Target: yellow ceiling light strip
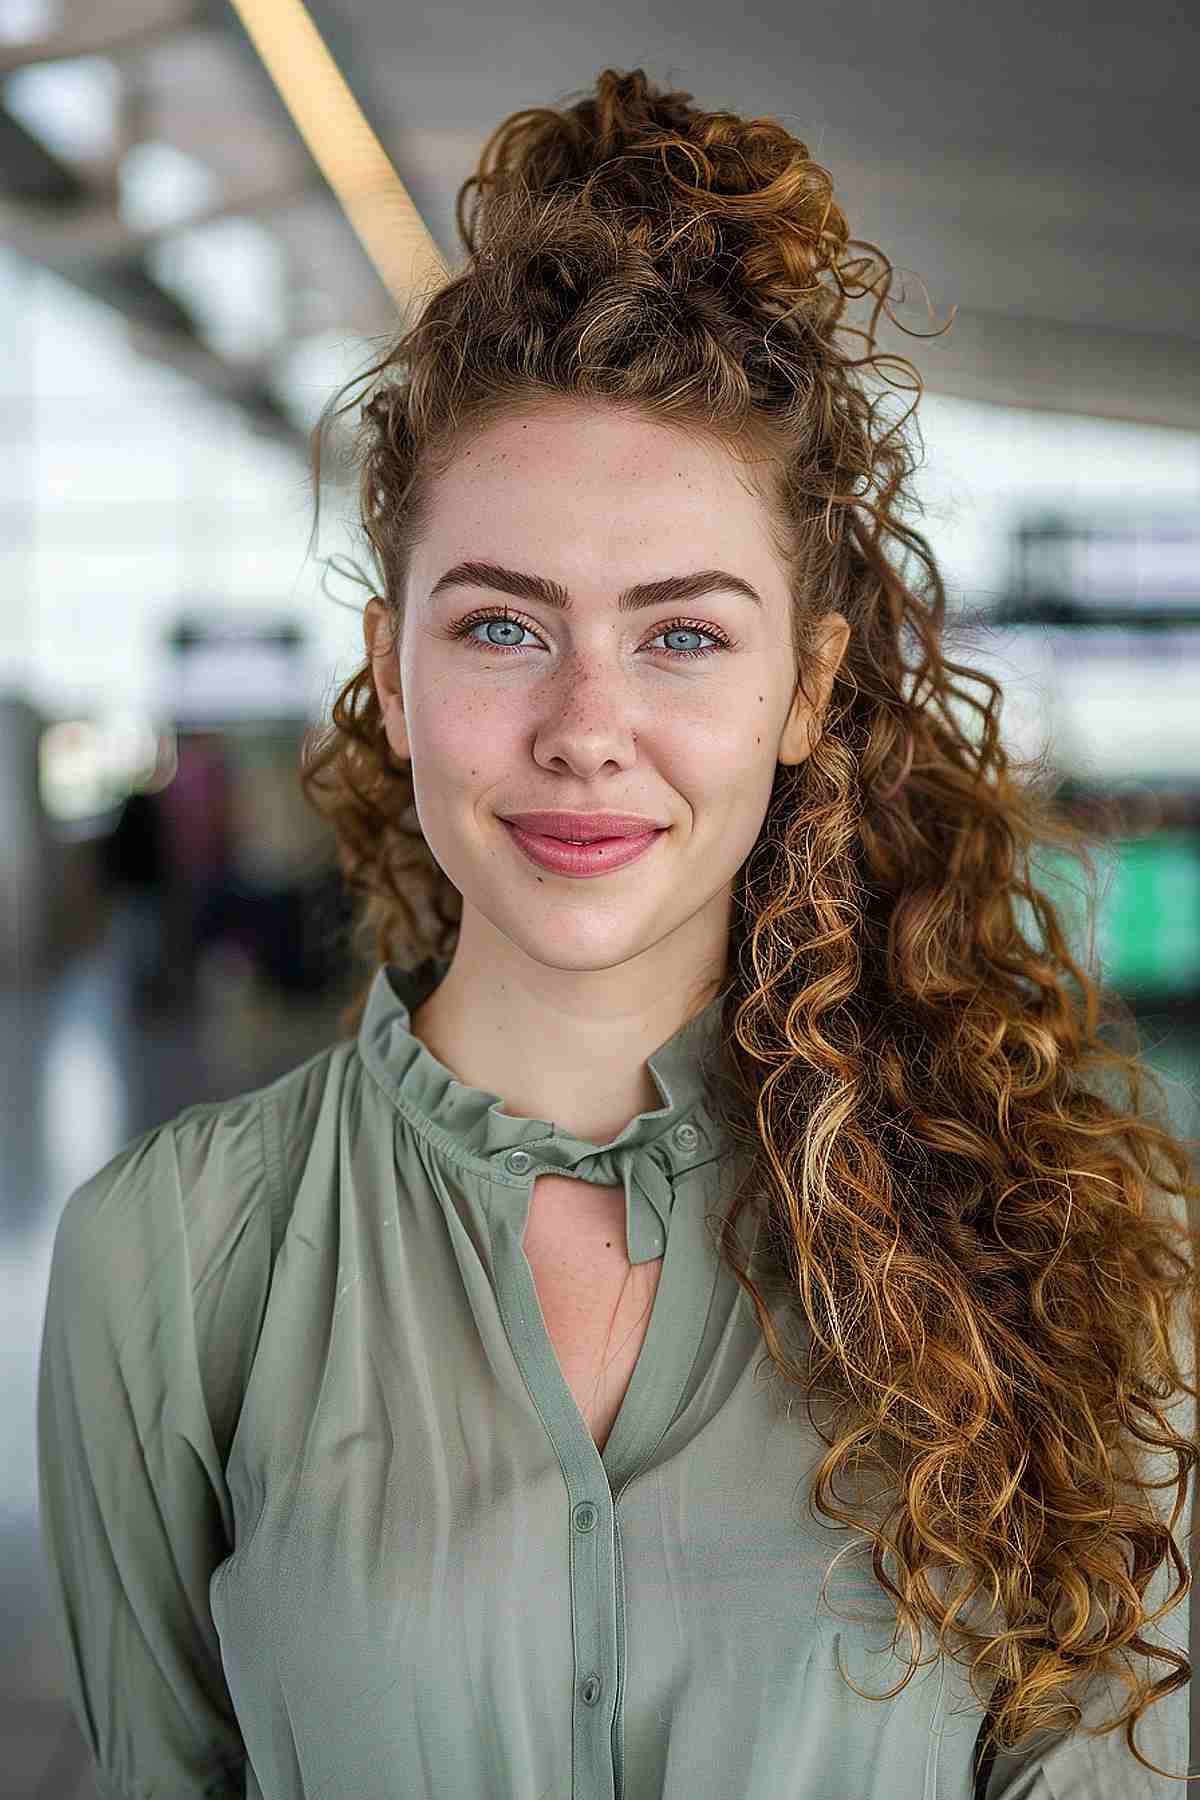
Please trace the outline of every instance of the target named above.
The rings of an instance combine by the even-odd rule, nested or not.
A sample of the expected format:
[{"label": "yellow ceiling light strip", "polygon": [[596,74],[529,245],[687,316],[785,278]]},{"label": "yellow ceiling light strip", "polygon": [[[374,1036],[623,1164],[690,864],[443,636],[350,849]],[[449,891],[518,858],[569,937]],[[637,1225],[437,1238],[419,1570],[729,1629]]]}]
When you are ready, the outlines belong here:
[{"label": "yellow ceiling light strip", "polygon": [[313,157],[332,188],[366,252],[393,298],[402,308],[412,296],[449,275],[439,251],[396,170],[369,125],[306,10],[302,0],[230,0]]}]

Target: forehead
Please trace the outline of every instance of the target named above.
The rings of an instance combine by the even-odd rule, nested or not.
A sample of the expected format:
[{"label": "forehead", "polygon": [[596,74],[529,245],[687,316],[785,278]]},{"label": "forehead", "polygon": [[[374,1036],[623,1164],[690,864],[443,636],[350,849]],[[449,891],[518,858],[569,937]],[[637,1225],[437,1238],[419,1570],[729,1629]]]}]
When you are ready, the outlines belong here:
[{"label": "forehead", "polygon": [[440,553],[458,547],[480,554],[479,531],[488,530],[490,557],[500,546],[491,540],[552,543],[583,536],[632,553],[640,546],[652,556],[657,545],[688,548],[691,561],[722,544],[767,545],[765,506],[756,476],[718,439],[683,432],[622,409],[576,403],[503,416],[468,438],[432,483],[429,539]]}]

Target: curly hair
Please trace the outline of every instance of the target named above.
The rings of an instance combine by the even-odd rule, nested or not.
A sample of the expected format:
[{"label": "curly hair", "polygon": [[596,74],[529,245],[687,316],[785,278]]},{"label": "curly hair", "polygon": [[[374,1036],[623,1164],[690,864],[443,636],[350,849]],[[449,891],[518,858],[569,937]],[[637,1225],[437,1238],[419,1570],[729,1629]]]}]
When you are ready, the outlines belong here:
[{"label": "curly hair", "polygon": [[[988,1757],[1050,1723],[1073,1729],[1083,1717],[1068,1689],[1077,1678],[1119,1668],[1132,1696],[1112,1730],[1191,1678],[1188,1657],[1141,1634],[1191,1591],[1175,1528],[1200,1455],[1195,1439],[1172,1430],[1165,1409],[1183,1394],[1197,1398],[1198,1235],[1156,1203],[1198,1196],[1187,1147],[1147,1102],[1160,1080],[1132,1049],[1105,1042],[1128,1009],[1076,958],[1056,904],[1035,878],[1038,847],[1078,860],[1095,890],[1092,849],[1102,834],[1059,806],[1045,756],[1020,762],[1000,741],[998,682],[946,653],[945,588],[926,538],[908,520],[915,457],[906,430],[923,385],[911,362],[877,352],[875,326],[888,305],[893,267],[875,246],[850,238],[827,171],[776,121],[690,106],[691,94],[657,90],[640,70],[599,74],[594,89],[565,109],[533,108],[509,117],[485,143],[476,172],[461,186],[456,218],[468,257],[422,297],[416,322],[348,386],[385,379],[362,409],[354,445],[361,522],[380,571],[373,584],[398,634],[412,547],[422,539],[435,479],[473,434],[502,414],[585,401],[717,441],[763,467],[775,548],[788,575],[798,682],[810,667],[808,626],[835,608],[851,625],[850,640],[809,759],[779,768],[759,836],[735,881],[713,1107],[748,1155],[718,1246],[758,1314],[769,1362],[789,1392],[800,1390],[827,1450],[808,1503],[873,1541],[872,1568],[919,1648],[922,1622],[996,1678],[989,1694]],[[410,768],[388,746],[368,659],[306,741],[300,779],[311,804],[333,824],[341,871],[357,902],[354,941],[366,964],[451,955],[462,899],[433,859],[415,816]],[[759,1208],[785,1313],[779,1315],[742,1259],[735,1224],[745,1207]],[[851,1469],[885,1476],[886,1515],[875,1523],[835,1502],[834,1478]],[[860,371],[908,370],[918,398],[889,428]],[[1179,1493],[1167,1522],[1138,1444],[1173,1462]],[[1166,1603],[1150,1610],[1145,1591],[1167,1559],[1179,1578]],[[982,1594],[1002,1627],[970,1630],[960,1616]],[[875,297],[867,331],[840,322],[848,298]],[[1121,1653],[1151,1653],[1172,1666],[1140,1680]],[[806,1367],[786,1345],[786,1317],[803,1321]],[[316,495],[323,433],[339,388],[310,441]],[[342,1014],[357,1029],[368,983]],[[812,1399],[826,1397],[828,1430],[817,1424]]]}]

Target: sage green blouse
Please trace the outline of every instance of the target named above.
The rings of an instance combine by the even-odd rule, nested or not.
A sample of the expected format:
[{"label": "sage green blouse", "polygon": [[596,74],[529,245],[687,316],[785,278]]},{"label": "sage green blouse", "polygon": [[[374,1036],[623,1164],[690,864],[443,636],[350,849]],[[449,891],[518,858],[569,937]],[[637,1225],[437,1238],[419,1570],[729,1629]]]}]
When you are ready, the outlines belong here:
[{"label": "sage green blouse", "polygon": [[[932,1659],[892,1696],[908,1644],[871,1572],[869,1540],[807,1513],[809,1477],[824,1450],[801,1401],[774,1382],[752,1306],[717,1255],[709,1230],[741,1159],[707,1109],[703,1077],[718,1022],[720,995],[648,1058],[661,1101],[604,1146],[502,1110],[502,1097],[463,1085],[409,1030],[411,1015],[449,966],[433,958],[416,971],[378,970],[360,1030],[256,1092],[187,1109],[131,1142],[68,1198],[55,1239],[38,1377],[38,1456],[42,1524],[72,1703],[110,1800],[874,1800],[970,1800],[982,1711],[959,1664]],[[603,1455],[597,1450],[558,1367],[520,1240],[539,1170],[624,1187],[631,1259],[665,1258],[644,1345]],[[1092,1740],[1047,1735],[984,1771],[985,1800],[1146,1800],[1185,1791],[1136,1763],[1120,1731]],[[1149,1759],[1182,1774],[1189,1756],[1186,1689],[1149,1709],[1137,1739]],[[1186,1649],[1187,1602],[1157,1629]],[[1085,1717],[1111,1717],[1118,1685],[1088,1701]]]}]

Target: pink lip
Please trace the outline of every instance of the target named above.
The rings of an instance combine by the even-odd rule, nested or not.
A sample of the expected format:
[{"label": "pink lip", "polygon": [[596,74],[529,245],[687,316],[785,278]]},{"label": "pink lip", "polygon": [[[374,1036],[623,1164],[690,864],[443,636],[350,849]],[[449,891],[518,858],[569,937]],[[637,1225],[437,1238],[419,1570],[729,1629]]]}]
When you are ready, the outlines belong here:
[{"label": "pink lip", "polygon": [[528,831],[505,820],[501,820],[521,850],[532,862],[555,872],[578,877],[601,875],[629,864],[645,853],[665,832],[656,828],[636,837],[613,837],[579,845]]}]

